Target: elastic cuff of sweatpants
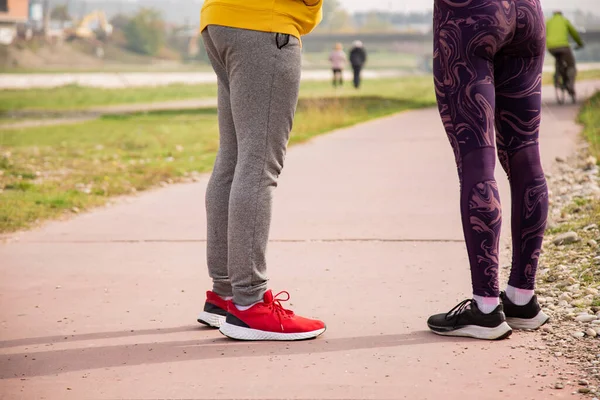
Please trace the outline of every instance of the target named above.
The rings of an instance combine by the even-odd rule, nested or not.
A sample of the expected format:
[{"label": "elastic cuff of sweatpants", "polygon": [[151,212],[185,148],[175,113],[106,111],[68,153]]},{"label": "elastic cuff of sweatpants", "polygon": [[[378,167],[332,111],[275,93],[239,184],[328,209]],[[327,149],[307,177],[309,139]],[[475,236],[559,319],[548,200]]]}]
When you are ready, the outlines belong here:
[{"label": "elastic cuff of sweatpants", "polygon": [[213,292],[222,297],[231,297],[233,296],[233,292],[231,284],[232,283],[228,280],[221,280],[217,281],[213,281]]},{"label": "elastic cuff of sweatpants", "polygon": [[248,306],[264,300],[264,294],[267,290],[267,282],[256,286],[246,287],[237,287],[233,288],[233,301],[236,305],[243,306]]}]

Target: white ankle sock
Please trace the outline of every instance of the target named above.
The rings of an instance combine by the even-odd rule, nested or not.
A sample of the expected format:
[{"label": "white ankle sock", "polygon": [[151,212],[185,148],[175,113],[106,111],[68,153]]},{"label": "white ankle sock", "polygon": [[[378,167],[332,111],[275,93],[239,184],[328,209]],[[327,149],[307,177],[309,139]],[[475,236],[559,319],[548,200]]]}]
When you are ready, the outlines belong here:
[{"label": "white ankle sock", "polygon": [[245,311],[249,309],[255,305],[262,302],[263,301],[259,301],[247,306],[243,306],[235,304],[236,308],[240,311]]},{"label": "white ankle sock", "polygon": [[473,298],[475,300],[480,311],[485,314],[489,314],[497,308],[500,303],[499,297],[486,297],[474,295]]},{"label": "white ankle sock", "polygon": [[507,296],[511,302],[518,306],[523,306],[528,304],[531,300],[534,295],[534,290],[529,290],[516,288],[508,285],[505,292]]}]

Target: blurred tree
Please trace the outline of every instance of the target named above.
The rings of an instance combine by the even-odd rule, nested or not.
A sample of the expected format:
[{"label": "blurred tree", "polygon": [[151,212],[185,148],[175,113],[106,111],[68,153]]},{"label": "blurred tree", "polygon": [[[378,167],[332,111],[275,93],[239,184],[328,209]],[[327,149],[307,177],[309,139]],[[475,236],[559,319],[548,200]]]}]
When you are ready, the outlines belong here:
[{"label": "blurred tree", "polygon": [[72,19],[68,10],[68,6],[65,4],[61,4],[63,5],[58,5],[54,7],[51,11],[50,16],[52,20],[55,20],[60,21],[62,26],[63,26],[64,28],[65,22],[73,20]]},{"label": "blurred tree", "polygon": [[351,32],[355,31],[352,16],[345,10],[340,8],[333,12],[330,18],[328,26],[328,30],[331,32]]},{"label": "blurred tree", "polygon": [[366,17],[360,29],[361,32],[388,32],[394,29],[393,25],[390,21],[389,14],[385,14],[376,12],[369,12]]},{"label": "blurred tree", "polygon": [[317,31],[322,32],[350,32],[354,31],[354,26],[352,16],[340,5],[339,0],[325,0],[323,3],[323,19],[317,28]]},{"label": "blurred tree", "polygon": [[111,24],[115,30],[119,30],[124,31],[126,27],[129,23],[131,19],[127,16],[123,14],[117,14],[111,18],[110,21]]},{"label": "blurred tree", "polygon": [[321,23],[324,27],[328,27],[330,23],[330,21],[335,12],[337,11],[340,6],[339,5],[339,1],[337,0],[327,0],[323,2],[322,11],[323,9],[323,19]]},{"label": "blurred tree", "polygon": [[164,21],[163,21],[159,12],[153,9],[143,8],[126,24],[124,31],[125,36],[129,49],[140,54],[152,55],[156,55],[164,44],[166,38]]}]

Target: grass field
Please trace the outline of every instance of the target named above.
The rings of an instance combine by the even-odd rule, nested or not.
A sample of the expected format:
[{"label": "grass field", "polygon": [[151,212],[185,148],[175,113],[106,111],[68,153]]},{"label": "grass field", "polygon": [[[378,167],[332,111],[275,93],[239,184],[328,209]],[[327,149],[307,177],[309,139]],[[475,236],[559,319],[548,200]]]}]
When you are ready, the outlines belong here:
[{"label": "grass field", "polygon": [[[196,174],[211,170],[218,144],[217,117],[215,108],[199,110],[159,112],[121,116],[106,116],[96,120],[74,125],[0,131],[0,234],[29,227],[40,221],[103,204],[112,196],[127,194],[147,189],[165,182],[171,183],[190,179]],[[403,97],[408,100],[372,96],[352,97],[306,98],[300,101],[291,140],[292,144],[304,141],[321,133],[403,110],[432,105],[432,95],[412,97],[403,90]]]},{"label": "grass field", "polygon": [[[590,152],[596,159],[599,166],[600,166],[600,92],[597,92],[594,96],[587,101],[582,108],[579,118],[580,122],[584,125],[584,129],[583,133],[585,138],[590,144]],[[600,200],[596,199],[591,201],[591,204],[589,216],[589,223],[598,223],[600,220]]]},{"label": "grass field", "polygon": [[[118,89],[106,89],[83,87],[75,85],[71,85],[50,89],[4,90],[0,91],[0,115],[13,111],[25,110],[52,111],[80,110],[96,106],[142,103],[149,103],[179,100],[217,97],[217,88],[215,84],[193,85],[188,86],[178,84],[168,86]],[[424,76],[397,79],[366,80],[360,91],[354,90],[349,83],[341,89],[334,90],[328,82],[303,82],[301,86],[301,96],[306,97],[341,96],[376,96],[400,99],[406,99],[411,95],[416,95],[422,98],[428,96],[433,99],[432,81],[430,77]]]},{"label": "grass field", "polygon": [[[585,80],[600,79],[600,70],[591,70],[587,71],[579,71],[577,75],[577,79],[578,81]],[[543,79],[543,83],[546,85],[552,85],[554,81],[553,80],[553,73],[544,73]]]},{"label": "grass field", "polygon": [[593,155],[600,161],[600,92],[599,92],[587,101],[582,108],[579,118],[580,122],[584,125],[584,135],[590,144],[590,148]]},{"label": "grass field", "polygon": [[143,87],[120,89],[106,89],[86,87],[71,85],[48,89],[4,90],[0,91],[0,112],[5,114],[10,111],[23,110],[70,110],[83,109],[95,106],[102,106],[119,104],[147,103],[196,98],[216,97],[217,93],[217,85],[199,85],[189,86],[180,84],[160,87]]},{"label": "grass field", "polygon": [[[0,91],[0,118],[11,111],[35,110],[40,111],[53,111],[80,110],[93,107],[123,104],[148,103],[215,97],[217,90],[215,84],[189,85],[176,84],[167,86],[118,89],[106,89],[83,87],[75,85],[70,85],[51,89],[5,90]],[[301,86],[301,97],[343,96],[377,96],[398,99],[406,99],[415,95],[420,99],[433,99],[432,78],[428,75],[400,78],[369,80],[365,80],[361,90],[357,91],[350,87],[350,82],[342,89],[334,90],[328,82],[303,82]],[[600,79],[600,70],[579,72],[578,80],[595,79]],[[544,75],[544,84],[552,84],[552,74],[548,73]]]},{"label": "grass field", "polygon": [[[419,67],[419,63],[422,62],[421,57],[413,54],[403,53],[381,52],[370,52],[368,55],[368,63],[367,65],[369,69],[390,69],[413,70]],[[304,63],[303,67],[309,69],[329,69],[331,66],[329,59],[330,52],[310,52],[303,55],[305,63]]]}]

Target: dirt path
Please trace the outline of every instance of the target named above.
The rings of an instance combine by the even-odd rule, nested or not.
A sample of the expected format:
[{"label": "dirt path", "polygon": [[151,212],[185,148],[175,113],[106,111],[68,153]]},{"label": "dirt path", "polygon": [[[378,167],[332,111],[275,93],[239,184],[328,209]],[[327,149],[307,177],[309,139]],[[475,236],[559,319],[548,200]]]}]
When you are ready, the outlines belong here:
[{"label": "dirt path", "polygon": [[146,112],[177,110],[184,110],[217,107],[217,98],[205,98],[203,99],[195,99],[149,103],[124,104],[108,106],[93,107],[82,110],[48,111],[16,111],[11,113],[12,116],[21,119],[17,122],[11,122],[0,124],[0,129],[18,129],[42,126],[50,126],[80,123],[96,119],[103,115],[119,115]]}]

